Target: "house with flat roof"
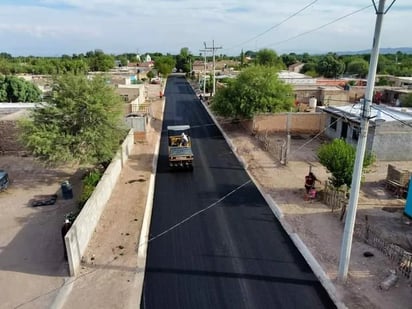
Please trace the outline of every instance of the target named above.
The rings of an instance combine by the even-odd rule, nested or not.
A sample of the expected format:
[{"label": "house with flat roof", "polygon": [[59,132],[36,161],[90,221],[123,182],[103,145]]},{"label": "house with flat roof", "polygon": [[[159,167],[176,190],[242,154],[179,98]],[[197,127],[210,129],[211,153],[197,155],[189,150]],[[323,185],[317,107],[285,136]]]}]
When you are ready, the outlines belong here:
[{"label": "house with flat roof", "polygon": [[[372,104],[371,109],[371,115],[368,132],[366,150],[374,154],[378,160],[389,161],[412,161],[412,109],[390,107],[382,105]],[[359,138],[361,117],[363,110],[363,104],[359,103],[352,105],[320,107],[326,114],[326,124],[325,135],[332,139],[341,138],[356,147]]]}]

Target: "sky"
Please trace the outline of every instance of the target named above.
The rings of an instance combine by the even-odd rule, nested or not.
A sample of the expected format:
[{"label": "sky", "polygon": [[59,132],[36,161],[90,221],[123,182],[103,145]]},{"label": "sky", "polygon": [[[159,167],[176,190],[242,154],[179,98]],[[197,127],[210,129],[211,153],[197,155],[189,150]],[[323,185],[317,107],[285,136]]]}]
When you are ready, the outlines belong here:
[{"label": "sky", "polygon": [[[97,49],[111,54],[156,52],[178,54],[182,47],[187,47],[192,54],[199,55],[205,41],[208,48],[214,43],[218,54],[239,55],[241,51],[269,48],[281,54],[294,52],[300,54],[306,52],[311,54],[320,53],[371,49],[376,18],[375,10],[371,0],[212,0],[205,1],[195,0],[0,0],[0,52],[7,52],[14,56],[56,56],[78,54]],[[412,28],[412,0],[397,0],[384,17],[381,38],[381,48],[412,47],[412,38],[409,33]],[[393,0],[386,0],[386,9],[391,4]],[[375,0],[376,6],[380,0]]]}]

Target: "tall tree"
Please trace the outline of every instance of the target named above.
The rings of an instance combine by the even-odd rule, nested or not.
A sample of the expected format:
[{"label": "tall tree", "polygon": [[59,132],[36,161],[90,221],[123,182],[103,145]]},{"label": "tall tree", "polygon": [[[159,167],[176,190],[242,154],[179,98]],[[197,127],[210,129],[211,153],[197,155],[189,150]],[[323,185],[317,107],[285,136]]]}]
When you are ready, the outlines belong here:
[{"label": "tall tree", "polygon": [[175,68],[176,63],[172,56],[159,56],[154,59],[155,63],[155,68],[164,76],[166,76],[172,72],[173,68]]},{"label": "tall tree", "polygon": [[232,117],[249,118],[258,113],[263,113],[289,111],[293,104],[293,91],[291,86],[279,80],[276,69],[271,67],[253,66],[242,71],[237,78],[228,83],[227,87],[220,89],[213,99],[211,107],[217,114],[228,117]]},{"label": "tall tree", "polygon": [[280,70],[284,68],[285,66],[282,60],[277,54],[274,50],[268,49],[262,49],[257,52],[256,57],[256,62],[258,65],[274,67]]},{"label": "tall tree", "polygon": [[103,51],[99,50],[95,50],[94,52],[90,51],[86,53],[86,58],[87,56],[88,60],[89,67],[91,71],[100,72],[106,72],[113,68],[115,64],[114,57],[115,56],[105,54]]},{"label": "tall tree", "polygon": [[281,57],[283,62],[287,67],[298,62],[298,58],[296,54],[294,53],[290,53],[288,54],[283,54]]},{"label": "tall tree", "polygon": [[369,65],[367,61],[361,58],[360,58],[352,60],[348,63],[346,71],[347,73],[357,75],[357,77],[364,78],[367,76],[368,72]]},{"label": "tall tree", "polygon": [[36,108],[32,113],[30,118],[23,120],[20,125],[22,131],[21,140],[28,150],[32,152],[35,157],[49,164],[72,163],[82,163],[91,164],[110,161],[117,149],[121,138],[125,133],[123,126],[122,115],[123,104],[121,98],[117,95],[112,87],[106,83],[106,79],[101,76],[97,76],[90,80],[85,76],[71,74],[58,77],[53,83],[53,95],[49,102],[41,107]]},{"label": "tall tree", "polygon": [[192,56],[190,53],[189,49],[186,47],[182,48],[181,47],[180,54],[176,56],[176,69],[179,71],[185,72],[185,73],[189,72],[191,68],[190,63],[191,62],[193,57]]},{"label": "tall tree", "polygon": [[318,63],[317,68],[317,72],[325,77],[330,78],[336,78],[341,75],[344,71],[345,67],[344,62],[337,57],[336,55],[330,53],[327,55],[322,57]]}]

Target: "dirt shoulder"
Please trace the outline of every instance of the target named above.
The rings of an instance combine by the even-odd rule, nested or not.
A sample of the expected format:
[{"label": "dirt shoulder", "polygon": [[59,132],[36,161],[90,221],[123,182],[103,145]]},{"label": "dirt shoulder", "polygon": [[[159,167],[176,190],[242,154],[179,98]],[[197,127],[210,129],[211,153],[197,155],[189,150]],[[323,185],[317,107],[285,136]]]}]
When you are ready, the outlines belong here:
[{"label": "dirt shoulder", "polygon": [[134,285],[134,280],[137,268],[137,250],[146,202],[150,176],[152,172],[152,164],[156,141],[161,129],[162,112],[163,100],[152,101],[150,124],[144,141],[135,143],[132,153],[122,171],[118,181],[100,220],[84,256],[80,274],[75,280],[72,290],[65,303],[64,308],[127,308],[131,297],[137,292]]},{"label": "dirt shoulder", "polygon": [[[379,284],[389,275],[389,271],[397,267],[378,250],[366,244],[355,237],[353,242],[349,273],[347,283],[343,284],[337,280],[338,267],[344,222],[340,220],[340,211],[332,212],[330,208],[319,201],[308,202],[304,200],[304,177],[308,172],[310,166],[320,180],[324,182],[330,175],[315,159],[314,151],[321,141],[315,139],[311,140],[307,146],[301,147],[311,139],[305,139],[300,142],[292,141],[291,158],[286,167],[267,152],[263,150],[256,138],[247,133],[241,126],[222,123],[223,128],[235,146],[238,153],[248,165],[248,169],[266,193],[271,196],[283,213],[286,221],[300,237],[336,287],[337,295],[349,308],[406,308],[410,307],[410,295],[411,291],[410,282],[400,276],[398,283],[388,291],[384,291],[379,288]],[[401,225],[402,212],[398,211],[405,202],[394,197],[385,189],[383,180],[386,178],[387,164],[392,163],[401,168],[411,167],[410,162],[377,162],[365,176],[365,180],[360,193],[357,215],[357,225],[362,226],[366,214],[371,218],[383,217],[386,222],[388,218],[396,218],[393,222]],[[389,213],[381,210],[385,207],[396,209],[395,213]],[[372,252],[374,256],[367,258],[362,254],[367,251]]]}]

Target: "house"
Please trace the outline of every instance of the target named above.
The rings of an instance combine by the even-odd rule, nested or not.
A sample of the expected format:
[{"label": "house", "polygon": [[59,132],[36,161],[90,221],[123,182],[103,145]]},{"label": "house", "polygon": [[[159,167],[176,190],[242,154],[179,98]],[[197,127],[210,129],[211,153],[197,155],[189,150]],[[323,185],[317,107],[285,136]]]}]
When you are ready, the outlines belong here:
[{"label": "house", "polygon": [[[412,109],[397,108],[373,104],[371,107],[371,118],[369,124],[368,134],[367,138],[366,151],[373,153],[378,160],[389,161],[412,161]],[[341,138],[356,147],[359,137],[361,116],[363,104],[359,103],[354,105],[336,106],[332,106],[319,108],[326,114],[326,124],[325,135],[332,139]]]},{"label": "house", "polygon": [[290,84],[294,84],[305,85],[309,84],[313,85],[316,84],[316,79],[315,79],[311,77],[300,73],[283,70],[278,73],[278,78],[286,83]]},{"label": "house", "polygon": [[329,106],[337,106],[347,104],[349,96],[349,93],[343,90],[342,88],[334,86],[320,86],[316,84],[292,84],[295,96],[295,100],[296,104],[309,104],[309,100],[313,97],[317,99],[317,105],[322,106],[322,105]]}]

